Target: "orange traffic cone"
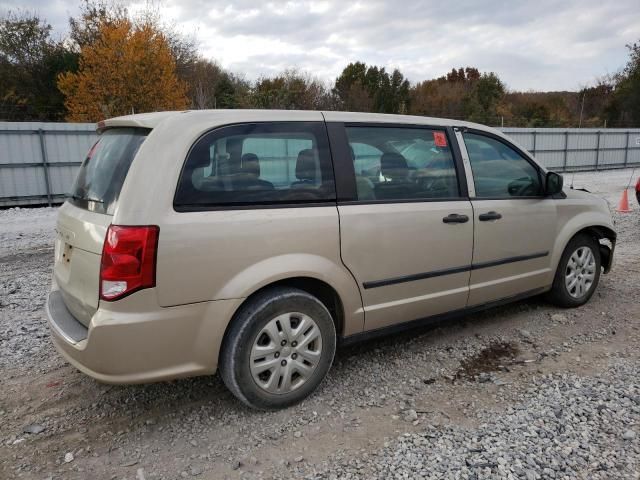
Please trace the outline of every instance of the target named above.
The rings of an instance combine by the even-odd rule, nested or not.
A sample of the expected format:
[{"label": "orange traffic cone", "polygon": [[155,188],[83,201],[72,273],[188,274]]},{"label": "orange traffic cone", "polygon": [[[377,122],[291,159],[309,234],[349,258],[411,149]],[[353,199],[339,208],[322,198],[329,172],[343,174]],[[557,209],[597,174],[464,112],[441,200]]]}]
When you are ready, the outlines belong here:
[{"label": "orange traffic cone", "polygon": [[622,197],[620,201],[616,210],[621,213],[627,213],[632,211],[629,207],[628,194],[628,189],[624,189],[622,195]]}]

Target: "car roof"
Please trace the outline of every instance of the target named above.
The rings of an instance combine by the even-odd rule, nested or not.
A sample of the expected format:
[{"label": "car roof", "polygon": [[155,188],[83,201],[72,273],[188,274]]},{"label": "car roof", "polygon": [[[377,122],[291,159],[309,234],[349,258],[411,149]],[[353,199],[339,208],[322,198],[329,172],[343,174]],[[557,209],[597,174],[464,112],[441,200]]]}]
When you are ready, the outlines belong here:
[{"label": "car roof", "polygon": [[[256,122],[288,122],[305,121],[312,122],[377,123],[469,128],[487,132],[499,137],[516,146],[530,158],[536,161],[529,152],[515,141],[497,129],[480,124],[452,119],[405,115],[356,112],[326,111],[296,110],[236,109],[215,109],[211,110],[195,110],[155,112],[129,115],[108,119],[98,123],[98,131],[108,128],[117,127],[139,127],[153,129],[162,124],[171,129],[177,129],[197,135],[217,127],[232,124]],[[543,170],[547,169],[539,163],[538,164]]]},{"label": "car roof", "polygon": [[168,111],[137,114],[111,118],[98,123],[98,129],[122,126],[132,126],[146,128],[154,128],[166,120],[191,122],[191,121],[207,123],[211,126],[248,121],[315,121],[340,122],[395,123],[404,124],[465,127],[488,131],[502,135],[499,131],[481,124],[443,118],[403,115],[355,112],[294,110],[262,110],[240,109],[227,110],[223,109],[207,110]]},{"label": "car roof", "polygon": [[483,130],[494,130],[489,127],[479,124],[452,119],[409,115],[357,112],[325,111],[323,114],[327,122],[380,123],[392,123],[422,125],[468,127]]}]

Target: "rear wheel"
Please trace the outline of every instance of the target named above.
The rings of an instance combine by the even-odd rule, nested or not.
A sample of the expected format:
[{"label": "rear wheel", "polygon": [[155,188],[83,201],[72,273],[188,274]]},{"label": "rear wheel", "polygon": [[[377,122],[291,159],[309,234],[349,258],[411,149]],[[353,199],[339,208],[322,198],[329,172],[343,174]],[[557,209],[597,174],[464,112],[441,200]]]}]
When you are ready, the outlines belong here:
[{"label": "rear wheel", "polygon": [[570,308],[583,305],[591,298],[599,281],[601,266],[600,252],[598,243],[592,236],[581,234],[574,237],[567,246],[559,263],[554,280],[553,286],[549,294],[550,301],[558,306]]},{"label": "rear wheel", "polygon": [[225,337],[220,359],[220,371],[224,382],[231,392],[244,403],[253,408],[267,410],[283,408],[301,401],[312,393],[322,381],[329,369],[335,353],[336,335],[334,323],[328,310],[317,298],[301,290],[290,288],[275,288],[264,291],[247,301],[236,315]]}]

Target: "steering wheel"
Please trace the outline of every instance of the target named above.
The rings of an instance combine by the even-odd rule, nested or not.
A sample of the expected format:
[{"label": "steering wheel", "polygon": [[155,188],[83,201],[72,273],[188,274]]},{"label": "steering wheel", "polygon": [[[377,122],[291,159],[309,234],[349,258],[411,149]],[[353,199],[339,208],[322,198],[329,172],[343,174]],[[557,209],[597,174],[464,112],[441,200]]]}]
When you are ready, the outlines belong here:
[{"label": "steering wheel", "polygon": [[538,192],[533,192],[534,183],[533,179],[529,177],[521,177],[509,183],[508,188],[508,192],[510,196],[531,196]]}]

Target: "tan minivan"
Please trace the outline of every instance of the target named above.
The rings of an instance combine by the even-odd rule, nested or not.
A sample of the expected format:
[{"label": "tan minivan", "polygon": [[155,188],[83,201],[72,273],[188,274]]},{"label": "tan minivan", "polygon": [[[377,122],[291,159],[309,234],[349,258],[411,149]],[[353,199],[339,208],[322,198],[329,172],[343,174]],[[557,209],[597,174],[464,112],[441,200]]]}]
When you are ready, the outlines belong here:
[{"label": "tan minivan", "polygon": [[220,372],[225,384],[244,404],[261,409],[283,408],[305,398],[320,384],[330,367],[338,345],[544,293],[557,305],[574,308],[590,300],[602,272],[611,267],[616,236],[606,201],[582,191],[563,190],[561,177],[537,164],[531,155],[494,129],[475,124],[435,118],[341,112],[218,110],[139,114],[99,122],[100,139],[89,152],[80,169],[71,197],[59,210],[53,287],[46,306],[56,348],[77,368],[102,382],[137,383]]}]

